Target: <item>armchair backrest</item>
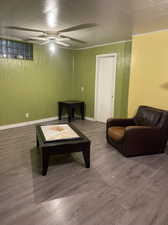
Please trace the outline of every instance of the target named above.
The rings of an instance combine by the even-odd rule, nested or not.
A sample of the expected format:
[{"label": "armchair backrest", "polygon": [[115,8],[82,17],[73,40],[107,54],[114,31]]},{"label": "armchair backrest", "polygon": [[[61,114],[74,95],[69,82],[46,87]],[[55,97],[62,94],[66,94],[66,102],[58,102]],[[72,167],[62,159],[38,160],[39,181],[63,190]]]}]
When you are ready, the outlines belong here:
[{"label": "armchair backrest", "polygon": [[153,127],[165,128],[168,129],[168,111],[155,108],[147,106],[139,106],[137,113],[135,117],[135,121],[136,125],[152,126]]}]

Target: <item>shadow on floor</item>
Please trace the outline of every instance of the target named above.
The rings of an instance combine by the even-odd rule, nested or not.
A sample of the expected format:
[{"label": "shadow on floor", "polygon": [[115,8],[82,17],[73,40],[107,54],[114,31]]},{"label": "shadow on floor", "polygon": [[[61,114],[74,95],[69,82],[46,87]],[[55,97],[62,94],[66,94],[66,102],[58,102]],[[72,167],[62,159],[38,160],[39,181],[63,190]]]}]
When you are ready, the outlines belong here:
[{"label": "shadow on floor", "polygon": [[73,158],[71,154],[58,155],[52,156],[50,161],[49,166],[48,172],[46,176],[41,176],[41,171],[40,154],[39,150],[35,147],[36,148],[31,149],[31,154],[32,176],[34,197],[35,203],[43,202],[60,198],[88,192],[94,189],[94,187],[104,187],[104,183],[99,174],[93,169],[85,168],[82,156],[82,154],[78,153],[73,154]]},{"label": "shadow on floor", "polygon": [[[74,162],[75,163],[81,166],[84,166],[84,162],[82,157],[82,153],[78,153],[68,154],[69,153],[61,155],[52,155],[49,160],[49,168],[53,166],[58,167],[60,165],[61,165]],[[35,148],[31,149],[31,160],[32,170],[32,174],[41,175],[41,159],[40,150],[38,148],[34,147]]]}]

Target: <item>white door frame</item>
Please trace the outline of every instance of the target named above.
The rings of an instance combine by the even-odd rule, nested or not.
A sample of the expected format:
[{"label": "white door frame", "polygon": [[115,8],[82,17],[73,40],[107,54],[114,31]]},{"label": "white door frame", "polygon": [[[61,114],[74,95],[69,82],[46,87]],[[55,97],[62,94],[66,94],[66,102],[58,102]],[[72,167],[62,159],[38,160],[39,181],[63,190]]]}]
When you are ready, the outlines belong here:
[{"label": "white door frame", "polygon": [[114,57],[115,62],[114,75],[114,87],[113,92],[112,107],[112,116],[114,116],[114,110],[115,94],[116,79],[116,75],[117,61],[117,53],[113,53],[109,54],[104,54],[96,55],[96,67],[95,82],[95,97],[94,112],[94,120],[96,120],[96,115],[97,111],[98,91],[97,92],[98,86],[98,60],[99,58]]}]

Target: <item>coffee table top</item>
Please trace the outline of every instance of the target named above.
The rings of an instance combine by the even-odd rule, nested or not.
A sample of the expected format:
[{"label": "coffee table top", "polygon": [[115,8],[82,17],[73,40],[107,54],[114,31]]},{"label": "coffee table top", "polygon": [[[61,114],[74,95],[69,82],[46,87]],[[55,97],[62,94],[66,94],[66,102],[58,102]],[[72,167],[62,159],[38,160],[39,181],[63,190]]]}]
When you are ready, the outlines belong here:
[{"label": "coffee table top", "polygon": [[[90,142],[90,140],[78,129],[73,125],[69,123],[51,123],[49,124],[41,124],[36,126],[36,134],[40,143],[40,145],[49,146],[53,146],[69,144],[76,144]],[[51,126],[53,125],[68,125],[76,135],[74,138],[61,139],[55,140],[47,141],[45,136],[44,134],[44,130],[41,128],[47,126]]]}]

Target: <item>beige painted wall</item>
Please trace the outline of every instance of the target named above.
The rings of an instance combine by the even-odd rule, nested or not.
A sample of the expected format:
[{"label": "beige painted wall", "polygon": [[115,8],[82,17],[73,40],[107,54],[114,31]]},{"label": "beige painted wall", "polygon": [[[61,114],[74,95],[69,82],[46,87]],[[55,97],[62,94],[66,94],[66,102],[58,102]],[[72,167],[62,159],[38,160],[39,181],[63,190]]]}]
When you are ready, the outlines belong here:
[{"label": "beige painted wall", "polygon": [[130,116],[134,115],[135,111],[136,111],[138,106],[142,104],[156,107],[166,109],[168,110],[168,31],[161,31],[159,32],[152,33],[139,36],[134,36],[132,42],[132,56],[131,69],[129,89],[128,114]]}]

